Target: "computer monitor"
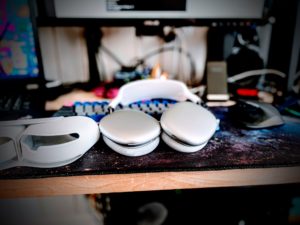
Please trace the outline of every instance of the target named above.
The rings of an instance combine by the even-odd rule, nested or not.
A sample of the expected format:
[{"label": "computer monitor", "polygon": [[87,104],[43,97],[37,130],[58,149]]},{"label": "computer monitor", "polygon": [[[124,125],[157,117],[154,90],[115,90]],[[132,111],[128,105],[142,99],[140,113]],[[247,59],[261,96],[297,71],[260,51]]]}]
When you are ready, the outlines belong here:
[{"label": "computer monitor", "polygon": [[151,20],[156,19],[165,23],[188,25],[207,25],[207,21],[209,23],[221,20],[236,20],[260,20],[264,18],[264,14],[265,0],[150,0],[146,1],[136,0],[59,0],[55,0],[46,2],[48,10],[53,17],[66,20],[73,19],[92,19],[105,22],[110,25],[114,22],[118,25],[134,25],[135,22],[148,19]]},{"label": "computer monitor", "polygon": [[55,0],[55,11],[57,17],[86,18],[190,18],[198,19],[217,18],[232,18],[236,19],[247,18],[262,18],[263,12],[264,0],[194,0],[153,0],[149,1],[133,0],[88,0],[84,1],[78,0]]},{"label": "computer monitor", "polygon": [[1,86],[9,82],[16,86],[20,83],[26,83],[41,80],[43,77],[43,73],[40,56],[36,30],[35,27],[35,20],[32,13],[32,4],[27,0],[0,0],[0,12],[1,10],[0,19],[0,80]]}]

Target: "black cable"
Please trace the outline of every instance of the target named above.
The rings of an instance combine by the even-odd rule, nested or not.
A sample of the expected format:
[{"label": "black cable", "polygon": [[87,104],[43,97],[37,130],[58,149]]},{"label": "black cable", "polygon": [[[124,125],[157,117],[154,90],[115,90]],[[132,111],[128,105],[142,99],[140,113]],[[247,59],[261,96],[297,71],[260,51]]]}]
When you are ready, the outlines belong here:
[{"label": "black cable", "polygon": [[118,57],[114,54],[107,48],[102,44],[101,43],[100,50],[102,50],[106,53],[118,64],[122,67],[126,67],[125,66]]},{"label": "black cable", "polygon": [[100,41],[102,37],[102,33],[101,31],[97,29],[97,27],[90,25],[92,26],[89,26],[85,27],[85,39],[87,47],[87,51],[89,63],[89,72],[90,78],[88,84],[89,87],[92,88],[100,84],[101,82],[101,75],[99,72],[99,70],[96,58],[100,44]]},{"label": "black cable", "polygon": [[136,68],[140,65],[144,64],[145,61],[150,58],[156,55],[164,52],[177,50],[180,53],[184,53],[188,58],[190,63],[191,73],[190,71],[190,76],[193,77],[196,75],[196,67],[193,58],[189,52],[183,51],[185,50],[181,47],[173,46],[167,46],[169,47],[164,46],[153,51],[148,53],[141,58],[139,59],[137,59],[137,63],[133,66],[127,66],[114,54],[105,46],[101,44],[100,49],[102,50],[110,56],[116,63],[122,67],[122,69],[127,68],[132,68],[130,69]]},{"label": "black cable", "polygon": [[8,22],[7,21],[2,32],[0,35],[0,43],[4,37],[10,23]]}]

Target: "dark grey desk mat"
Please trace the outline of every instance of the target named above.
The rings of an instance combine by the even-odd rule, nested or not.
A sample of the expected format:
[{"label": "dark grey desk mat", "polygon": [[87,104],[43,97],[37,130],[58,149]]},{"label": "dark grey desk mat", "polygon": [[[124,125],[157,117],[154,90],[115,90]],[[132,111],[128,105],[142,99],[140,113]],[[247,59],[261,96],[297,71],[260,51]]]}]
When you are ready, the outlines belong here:
[{"label": "dark grey desk mat", "polygon": [[238,168],[253,168],[276,167],[300,165],[300,123],[288,122],[284,125],[270,129],[252,130],[242,129],[235,125],[228,117],[227,108],[213,109],[216,116],[221,120],[220,129],[203,149],[195,153],[189,153],[189,154],[177,152],[168,147],[161,141],[157,149],[147,155],[134,158],[123,156],[113,151],[105,145],[102,139],[82,157],[71,164],[60,167],[47,169],[24,167],[20,167],[12,168],[0,171],[0,179],[53,177],[106,174],[148,172],[173,171],[189,171],[212,170],[218,170]]}]

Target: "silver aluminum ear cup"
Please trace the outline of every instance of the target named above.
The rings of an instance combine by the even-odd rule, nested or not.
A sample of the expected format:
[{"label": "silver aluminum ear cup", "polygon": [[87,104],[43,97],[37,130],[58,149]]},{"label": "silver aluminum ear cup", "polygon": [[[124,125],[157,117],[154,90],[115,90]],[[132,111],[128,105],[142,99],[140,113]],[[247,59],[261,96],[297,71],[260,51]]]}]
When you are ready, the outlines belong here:
[{"label": "silver aluminum ear cup", "polygon": [[174,137],[181,143],[185,143],[189,146],[200,146],[204,144],[212,137],[216,130],[217,126],[217,121],[214,115],[209,111],[201,106],[194,103],[188,102],[180,102],[171,107],[162,114],[160,122],[162,128],[169,136]]},{"label": "silver aluminum ear cup", "polygon": [[169,146],[175,150],[179,151],[180,152],[186,153],[190,153],[198,151],[202,149],[207,143],[206,141],[204,144],[193,146],[178,142],[178,141],[172,138],[164,132],[162,134],[162,138],[165,143]]},{"label": "silver aluminum ear cup", "polygon": [[151,141],[147,143],[142,145],[132,146],[126,146],[118,144],[114,142],[107,138],[108,137],[103,136],[103,139],[106,144],[112,149],[118,153],[126,156],[135,157],[145,155],[151,152],[158,146],[159,142],[159,137],[158,137]]},{"label": "silver aluminum ear cup", "polygon": [[[158,121],[152,117],[140,111],[134,110],[119,110],[121,111],[116,111],[109,115],[108,115],[101,120],[99,126],[102,133],[105,141],[109,144],[112,149],[121,154],[129,155],[134,156],[142,155],[154,150],[158,143],[154,142],[151,142],[160,136],[160,126]],[[153,149],[149,150],[151,145]],[[147,147],[147,143],[149,146]]]}]

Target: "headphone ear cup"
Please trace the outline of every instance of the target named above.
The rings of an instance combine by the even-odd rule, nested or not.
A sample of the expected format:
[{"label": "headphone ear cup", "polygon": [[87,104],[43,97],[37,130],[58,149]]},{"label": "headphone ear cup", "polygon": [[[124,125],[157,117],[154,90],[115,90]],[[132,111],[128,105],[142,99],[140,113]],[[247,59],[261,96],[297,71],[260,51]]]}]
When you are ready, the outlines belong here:
[{"label": "headphone ear cup", "polygon": [[112,113],[103,118],[100,122],[99,125],[100,130],[103,135],[103,139],[108,146],[113,150],[121,154],[128,156],[139,156],[147,154],[154,150],[157,146],[159,142],[160,128],[159,122],[156,119],[141,111],[125,109],[126,110],[119,110]]},{"label": "headphone ear cup", "polygon": [[116,143],[107,138],[108,137],[103,136],[103,139],[106,144],[112,149],[116,152],[123,155],[127,156],[134,157],[145,155],[151,152],[158,146],[159,142],[159,137],[156,138],[148,143],[147,143],[143,145],[128,147],[130,146],[123,146]]},{"label": "headphone ear cup", "polygon": [[164,112],[161,117],[161,125],[163,132],[162,138],[168,145],[178,151],[185,152],[194,152],[203,148],[207,144],[208,140],[212,137],[216,130],[217,126],[217,121],[214,115],[209,111],[203,107],[194,103],[188,102],[181,102],[174,105]]},{"label": "headphone ear cup", "polygon": [[165,143],[169,146],[175,150],[180,151],[178,152],[189,153],[195,152],[202,149],[207,143],[206,141],[204,144],[203,144],[196,146],[189,146],[182,143],[180,143],[172,138],[164,132],[162,132],[162,138]]}]

